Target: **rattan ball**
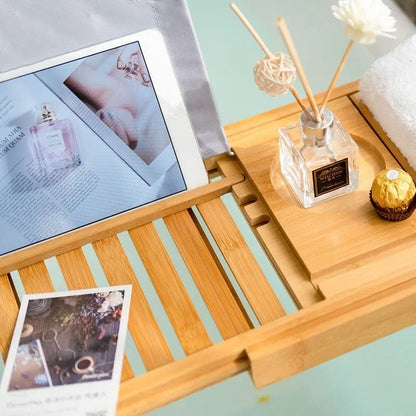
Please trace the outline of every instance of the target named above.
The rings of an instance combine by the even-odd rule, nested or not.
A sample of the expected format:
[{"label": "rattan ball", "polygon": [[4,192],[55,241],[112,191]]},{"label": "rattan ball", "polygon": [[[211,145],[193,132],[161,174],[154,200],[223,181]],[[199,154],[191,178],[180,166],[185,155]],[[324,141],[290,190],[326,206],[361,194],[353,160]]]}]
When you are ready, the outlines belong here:
[{"label": "rattan ball", "polygon": [[286,93],[296,78],[296,69],[290,57],[283,53],[278,52],[271,58],[267,56],[258,61],[254,69],[255,82],[261,90],[272,96],[278,96]]}]

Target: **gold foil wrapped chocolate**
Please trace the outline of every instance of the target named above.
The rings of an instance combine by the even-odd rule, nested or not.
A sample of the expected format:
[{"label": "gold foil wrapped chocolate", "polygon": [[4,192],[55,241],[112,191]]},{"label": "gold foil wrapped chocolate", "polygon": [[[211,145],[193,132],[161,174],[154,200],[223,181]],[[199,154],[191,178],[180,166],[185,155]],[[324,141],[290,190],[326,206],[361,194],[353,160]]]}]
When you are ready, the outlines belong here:
[{"label": "gold foil wrapped chocolate", "polygon": [[401,169],[386,169],[380,172],[376,177],[373,182],[370,194],[370,200],[378,215],[384,219],[391,221],[399,221],[409,217],[413,212],[415,208],[415,198],[416,188],[411,176]]},{"label": "gold foil wrapped chocolate", "polygon": [[414,183],[410,175],[401,169],[385,169],[378,174],[374,180],[372,186],[372,198],[381,208],[396,208],[406,210],[415,196],[416,190]]}]

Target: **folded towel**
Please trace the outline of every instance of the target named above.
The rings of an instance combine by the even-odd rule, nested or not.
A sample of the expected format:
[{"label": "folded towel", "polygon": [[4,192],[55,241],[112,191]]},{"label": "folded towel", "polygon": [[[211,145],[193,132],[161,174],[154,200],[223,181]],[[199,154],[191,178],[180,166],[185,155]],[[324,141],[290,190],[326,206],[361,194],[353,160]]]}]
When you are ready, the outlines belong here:
[{"label": "folded towel", "polygon": [[364,75],[359,83],[360,95],[362,100],[370,110],[383,129],[407,159],[412,167],[416,170],[416,36],[415,34],[393,50],[373,63]]}]

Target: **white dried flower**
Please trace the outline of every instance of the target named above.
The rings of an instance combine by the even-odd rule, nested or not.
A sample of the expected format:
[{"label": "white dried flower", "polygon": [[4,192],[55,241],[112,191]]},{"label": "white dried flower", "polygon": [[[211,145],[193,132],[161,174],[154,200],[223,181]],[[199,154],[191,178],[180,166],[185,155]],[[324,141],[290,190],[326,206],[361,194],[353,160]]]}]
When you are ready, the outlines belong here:
[{"label": "white dried flower", "polygon": [[107,298],[109,302],[111,307],[115,307],[123,303],[123,297],[120,291],[116,291],[110,293]]},{"label": "white dried flower", "polygon": [[377,35],[391,38],[395,37],[389,33],[396,32],[395,25],[396,21],[391,14],[391,10],[380,0],[338,0],[338,6],[332,6],[333,15],[338,19],[344,22],[346,26],[345,30],[347,34],[352,40],[362,44],[371,44],[375,43]]},{"label": "white dried flower", "polygon": [[110,302],[107,300],[106,300],[101,304],[100,308],[97,309],[97,312],[102,313],[104,313],[108,311],[110,307]]},{"label": "white dried flower", "polygon": [[107,292],[102,294],[101,297],[104,297],[104,300],[99,309],[97,309],[97,312],[102,313],[108,312],[110,308],[114,308],[119,305],[123,304],[123,296],[121,292],[119,291],[116,291],[112,292]]}]

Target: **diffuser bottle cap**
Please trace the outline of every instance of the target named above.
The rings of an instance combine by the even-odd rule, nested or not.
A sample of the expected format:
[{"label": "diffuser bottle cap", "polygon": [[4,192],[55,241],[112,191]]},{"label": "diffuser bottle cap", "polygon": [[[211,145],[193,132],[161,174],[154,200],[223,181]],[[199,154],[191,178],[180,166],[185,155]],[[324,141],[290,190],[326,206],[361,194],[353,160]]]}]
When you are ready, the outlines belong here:
[{"label": "diffuser bottle cap", "polygon": [[329,142],[332,137],[332,133],[334,121],[334,117],[332,112],[325,108],[321,114],[322,120],[321,122],[316,122],[310,119],[306,114],[302,112],[300,119],[303,138],[305,145],[314,146],[323,146]]}]

